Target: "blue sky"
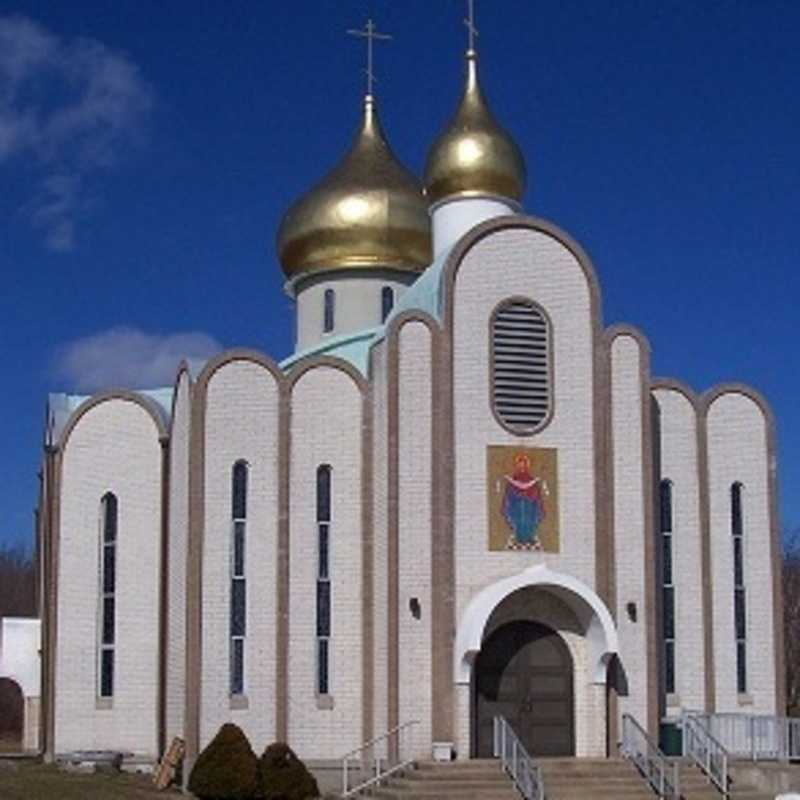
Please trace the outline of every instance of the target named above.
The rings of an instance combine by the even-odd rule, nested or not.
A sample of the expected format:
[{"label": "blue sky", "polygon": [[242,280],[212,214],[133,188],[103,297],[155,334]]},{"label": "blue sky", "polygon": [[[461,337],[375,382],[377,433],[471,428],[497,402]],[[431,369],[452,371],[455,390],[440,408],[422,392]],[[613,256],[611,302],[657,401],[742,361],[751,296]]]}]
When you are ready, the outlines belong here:
[{"label": "blue sky", "polygon": [[[3,371],[0,423],[0,541],[27,542],[31,534],[46,393],[123,383],[161,383],[179,354],[202,355],[219,347],[252,346],[283,358],[293,347],[292,309],[274,253],[274,233],[286,207],[336,161],[348,146],[359,115],[364,47],[343,32],[372,16],[395,40],[377,48],[379,112],[397,155],[419,174],[428,147],[454,108],[461,83],[464,3],[454,0],[276,3],[13,1],[0,5],[0,267],[6,283],[0,299]],[[732,379],[748,382],[768,396],[778,419],[781,501],[784,527],[800,526],[800,456],[794,450],[800,424],[797,304],[800,292],[796,235],[800,208],[800,5],[795,2],[685,2],[477,0],[482,82],[496,114],[519,141],[531,173],[525,210],[560,224],[588,249],[601,279],[605,323],[624,321],[640,326],[652,343],[654,375],[680,377],[698,390]]]}]

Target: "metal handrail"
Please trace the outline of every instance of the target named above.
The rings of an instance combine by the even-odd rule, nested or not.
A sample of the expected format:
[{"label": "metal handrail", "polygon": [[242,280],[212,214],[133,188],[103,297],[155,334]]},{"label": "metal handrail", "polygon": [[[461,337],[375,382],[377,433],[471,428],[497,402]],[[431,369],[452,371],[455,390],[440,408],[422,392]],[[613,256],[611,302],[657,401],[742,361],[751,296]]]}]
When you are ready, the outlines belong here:
[{"label": "metal handrail", "polygon": [[680,798],[680,779],[678,763],[668,758],[644,729],[632,715],[625,712],[622,716],[622,754],[634,764],[659,797]]},{"label": "metal handrail", "polygon": [[[390,775],[411,765],[415,759],[407,757],[403,760],[401,747],[403,734],[414,726],[419,724],[419,720],[411,720],[395,727],[383,734],[370,740],[346,754],[342,758],[342,798],[352,797],[367,788],[384,780]],[[373,774],[367,779],[353,787],[349,787],[350,769],[350,763],[357,758],[361,764],[372,762]],[[385,749],[385,754],[381,755],[379,751]]]},{"label": "metal handrail", "polygon": [[683,720],[684,732],[684,751],[686,755],[690,756],[716,787],[726,798],[729,793],[729,775],[728,768],[729,754],[725,747],[717,740],[697,717],[686,715]]},{"label": "metal handrail", "polygon": [[731,759],[742,759],[755,761],[772,760],[787,761],[800,759],[800,719],[781,716],[734,712],[709,712],[685,710],[682,715],[682,722],[687,717],[692,717],[702,724],[726,749]]},{"label": "metal handrail", "polygon": [[502,766],[512,779],[525,800],[544,800],[544,785],[540,767],[536,765],[507,721],[501,716],[495,716],[494,720],[493,735],[493,748],[494,756],[501,759]]}]

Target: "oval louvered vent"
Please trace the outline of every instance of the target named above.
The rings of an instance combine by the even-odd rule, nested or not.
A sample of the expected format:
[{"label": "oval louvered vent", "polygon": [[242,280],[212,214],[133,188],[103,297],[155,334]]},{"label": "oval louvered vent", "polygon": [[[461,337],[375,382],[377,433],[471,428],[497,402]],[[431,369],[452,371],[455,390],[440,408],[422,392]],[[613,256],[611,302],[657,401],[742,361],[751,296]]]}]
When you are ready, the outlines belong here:
[{"label": "oval louvered vent", "polygon": [[551,401],[550,327],[548,319],[542,310],[531,301],[516,299],[502,304],[496,309],[492,319],[492,400],[496,415],[503,424],[514,432],[529,434],[541,428],[549,420]]}]

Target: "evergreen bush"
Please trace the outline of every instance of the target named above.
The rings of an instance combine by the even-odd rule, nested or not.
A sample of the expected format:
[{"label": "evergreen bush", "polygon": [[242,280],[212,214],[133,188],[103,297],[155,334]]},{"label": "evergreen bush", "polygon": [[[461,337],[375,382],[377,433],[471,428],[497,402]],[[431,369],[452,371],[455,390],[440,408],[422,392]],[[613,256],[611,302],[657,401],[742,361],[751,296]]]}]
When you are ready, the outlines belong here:
[{"label": "evergreen bush", "polygon": [[252,800],[259,796],[259,762],[246,737],[239,727],[231,723],[225,723],[214,738],[199,755],[190,775],[188,788],[191,793],[201,800]]},{"label": "evergreen bush", "polygon": [[316,780],[302,761],[286,743],[276,742],[266,748],[259,762],[259,769],[262,795],[265,800],[308,800],[308,798],[318,798],[320,794]]}]

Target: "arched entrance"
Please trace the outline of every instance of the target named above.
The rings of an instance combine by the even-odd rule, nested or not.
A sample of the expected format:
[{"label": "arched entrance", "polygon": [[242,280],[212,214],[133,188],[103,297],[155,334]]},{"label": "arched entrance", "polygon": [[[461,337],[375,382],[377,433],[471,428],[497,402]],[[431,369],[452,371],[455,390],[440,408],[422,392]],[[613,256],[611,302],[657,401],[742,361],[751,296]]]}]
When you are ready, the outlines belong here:
[{"label": "arched entrance", "polygon": [[536,756],[571,756],[575,754],[574,715],[574,672],[572,656],[562,638],[550,627],[528,620],[516,620],[502,625],[485,642],[476,660],[475,673],[475,753],[477,757],[492,757],[493,716],[500,715],[506,718],[530,754]]},{"label": "arched entrance", "polygon": [[24,718],[24,697],[20,686],[14,681],[8,678],[0,678],[0,752],[18,752],[22,750],[23,744]]}]

